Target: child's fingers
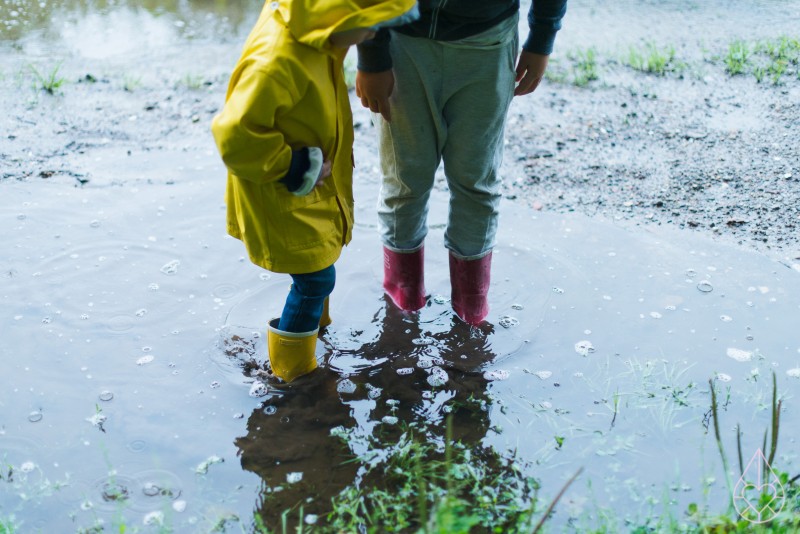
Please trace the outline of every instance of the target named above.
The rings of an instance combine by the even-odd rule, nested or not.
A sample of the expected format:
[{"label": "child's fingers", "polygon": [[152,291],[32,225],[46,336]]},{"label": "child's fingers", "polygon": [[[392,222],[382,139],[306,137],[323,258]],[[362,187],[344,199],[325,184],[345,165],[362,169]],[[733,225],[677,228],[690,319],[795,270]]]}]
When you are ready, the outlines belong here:
[{"label": "child's fingers", "polygon": [[320,181],[327,177],[331,175],[332,169],[332,164],[330,160],[325,160],[320,171],[319,180]]}]

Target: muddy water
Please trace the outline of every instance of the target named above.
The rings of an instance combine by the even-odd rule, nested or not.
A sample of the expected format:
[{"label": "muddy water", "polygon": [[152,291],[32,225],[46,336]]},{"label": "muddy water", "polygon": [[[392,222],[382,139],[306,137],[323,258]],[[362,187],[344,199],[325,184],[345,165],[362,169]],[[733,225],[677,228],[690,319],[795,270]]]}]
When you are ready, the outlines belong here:
[{"label": "muddy water", "polygon": [[[494,265],[489,321],[473,330],[455,320],[448,302],[447,258],[442,244],[446,195],[440,182],[431,212],[426,265],[428,304],[418,315],[405,316],[386,303],[380,289],[381,261],[373,214],[379,180],[368,115],[358,108],[357,228],[338,266],[339,277],[332,301],[333,325],[321,336],[317,354],[323,369],[294,386],[259,389],[246,364],[264,360],[264,323],[279,311],[289,280],[249,265],[240,244],[224,235],[221,168],[205,128],[179,129],[178,140],[163,133],[168,125],[116,127],[114,133],[70,127],[71,115],[90,97],[119,112],[122,124],[132,125],[137,94],[69,90],[62,100],[43,101],[35,108],[56,116],[45,128],[14,120],[30,102],[13,80],[18,68],[63,59],[65,73],[128,72],[145,87],[168,72],[223,74],[239,49],[238,35],[255,15],[254,6],[177,5],[148,10],[134,4],[20,6],[6,18],[3,46],[4,94],[16,97],[0,146],[12,178],[0,182],[0,233],[4,247],[0,277],[3,379],[0,399],[0,520],[13,516],[23,532],[58,532],[123,523],[155,531],[161,522],[181,532],[207,531],[222,523],[248,531],[254,509],[276,522],[276,511],[311,496],[306,513],[319,513],[332,496],[359,477],[354,465],[336,461],[365,451],[359,439],[346,446],[330,430],[354,427],[356,437],[377,434],[404,420],[439,424],[452,412],[458,440],[516,452],[550,498],[580,466],[586,470],[560,503],[552,525],[594,525],[599,507],[635,522],[669,508],[679,517],[688,502],[702,502],[706,483],[710,510],[724,512],[727,500],[724,476],[708,421],[710,378],[725,402],[720,429],[732,459],[736,424],[741,424],[744,456],[755,454],[768,423],[772,371],[786,401],[776,468],[796,474],[798,425],[792,400],[799,391],[800,343],[796,333],[800,288],[798,268],[691,234],[663,229],[634,232],[597,219],[533,212],[516,203],[505,201]],[[624,2],[613,17],[597,4],[576,2],[567,22],[584,31],[562,34],[564,43],[603,40],[602,25],[620,25],[629,8],[649,21],[665,4]],[[67,178],[23,180],[20,169],[38,171],[61,157],[90,181],[81,188]],[[734,26],[718,7],[707,12],[697,3],[691,20],[717,19],[720,39]],[[763,21],[786,20],[790,2],[763,2]],[[84,150],[65,156],[58,152],[73,134]],[[741,14],[745,4],[723,3],[732,15]],[[660,17],[682,33],[681,18]],[[21,142],[35,155],[35,161],[20,153]]]}]

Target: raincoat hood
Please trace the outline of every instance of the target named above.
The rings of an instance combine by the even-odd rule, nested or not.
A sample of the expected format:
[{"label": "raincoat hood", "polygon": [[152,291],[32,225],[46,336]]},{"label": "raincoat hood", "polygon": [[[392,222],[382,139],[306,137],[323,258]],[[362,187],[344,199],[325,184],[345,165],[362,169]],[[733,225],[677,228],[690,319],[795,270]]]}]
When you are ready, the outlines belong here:
[{"label": "raincoat hood", "polygon": [[295,39],[302,43],[318,49],[330,48],[329,38],[332,33],[359,28],[375,28],[383,26],[387,21],[395,21],[399,24],[404,22],[406,18],[414,21],[418,16],[417,0],[280,0],[275,2],[278,15],[287,26]]}]

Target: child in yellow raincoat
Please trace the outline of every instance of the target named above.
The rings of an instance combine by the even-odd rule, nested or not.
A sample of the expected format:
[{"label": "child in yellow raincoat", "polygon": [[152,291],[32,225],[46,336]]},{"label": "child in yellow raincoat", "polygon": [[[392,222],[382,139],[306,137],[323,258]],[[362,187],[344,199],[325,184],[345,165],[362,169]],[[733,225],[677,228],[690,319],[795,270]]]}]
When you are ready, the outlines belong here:
[{"label": "child in yellow raincoat", "polygon": [[348,47],[373,36],[376,29],[413,20],[419,15],[415,0],[281,0],[266,3],[230,79],[225,105],[212,122],[212,132],[228,173],[226,196],[228,233],[244,242],[251,262],[273,272],[290,274],[293,282],[280,318],[272,319],[268,326],[269,361],[274,374],[287,382],[316,368],[315,347],[321,319],[324,327],[330,319],[322,313],[335,282],[334,263],[351,237],[353,222],[353,124],[343,66]]}]

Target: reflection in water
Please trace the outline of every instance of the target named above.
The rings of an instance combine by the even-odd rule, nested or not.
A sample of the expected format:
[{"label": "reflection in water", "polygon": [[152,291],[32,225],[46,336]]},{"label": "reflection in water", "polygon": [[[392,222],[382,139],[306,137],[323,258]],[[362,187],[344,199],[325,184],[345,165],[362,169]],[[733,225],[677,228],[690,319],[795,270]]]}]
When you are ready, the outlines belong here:
[{"label": "reflection in water", "polygon": [[[282,385],[283,394],[269,399],[251,414],[247,424],[248,434],[235,442],[240,451],[242,466],[263,478],[258,512],[268,528],[280,525],[282,511],[292,509],[290,524],[296,523],[300,506],[304,515],[323,523],[333,498],[350,485],[394,491],[387,480],[368,472],[366,458],[353,459],[366,451],[359,451],[358,439],[347,441],[341,436],[360,436],[371,443],[395,445],[410,425],[423,430],[429,442],[443,444],[445,436],[445,414],[451,414],[452,439],[472,449],[478,449],[489,428],[489,397],[481,366],[495,359],[486,338],[494,329],[486,323],[482,330],[472,328],[447,314],[433,325],[420,325],[416,316],[405,315],[389,303],[374,318],[375,337],[356,351],[362,361],[361,370],[343,377],[328,365],[289,385]],[[340,393],[343,380],[349,380],[357,386],[352,393]],[[336,332],[322,334],[327,346],[336,347]],[[431,378],[442,373],[445,383],[440,387],[431,387]],[[398,374],[398,369],[412,369],[409,374]]]},{"label": "reflection in water", "polygon": [[128,46],[138,46],[141,51],[142,31],[147,38],[150,32],[168,32],[176,37],[185,38],[218,38],[248,30],[264,3],[253,0],[191,0],[187,1],[163,0],[156,2],[132,0],[10,0],[0,3],[0,40],[18,40],[29,34],[42,31],[51,38],[60,36],[66,39],[86,38],[79,29],[98,31],[115,39],[119,38],[121,33],[128,35],[125,28],[138,27],[141,33]]}]

